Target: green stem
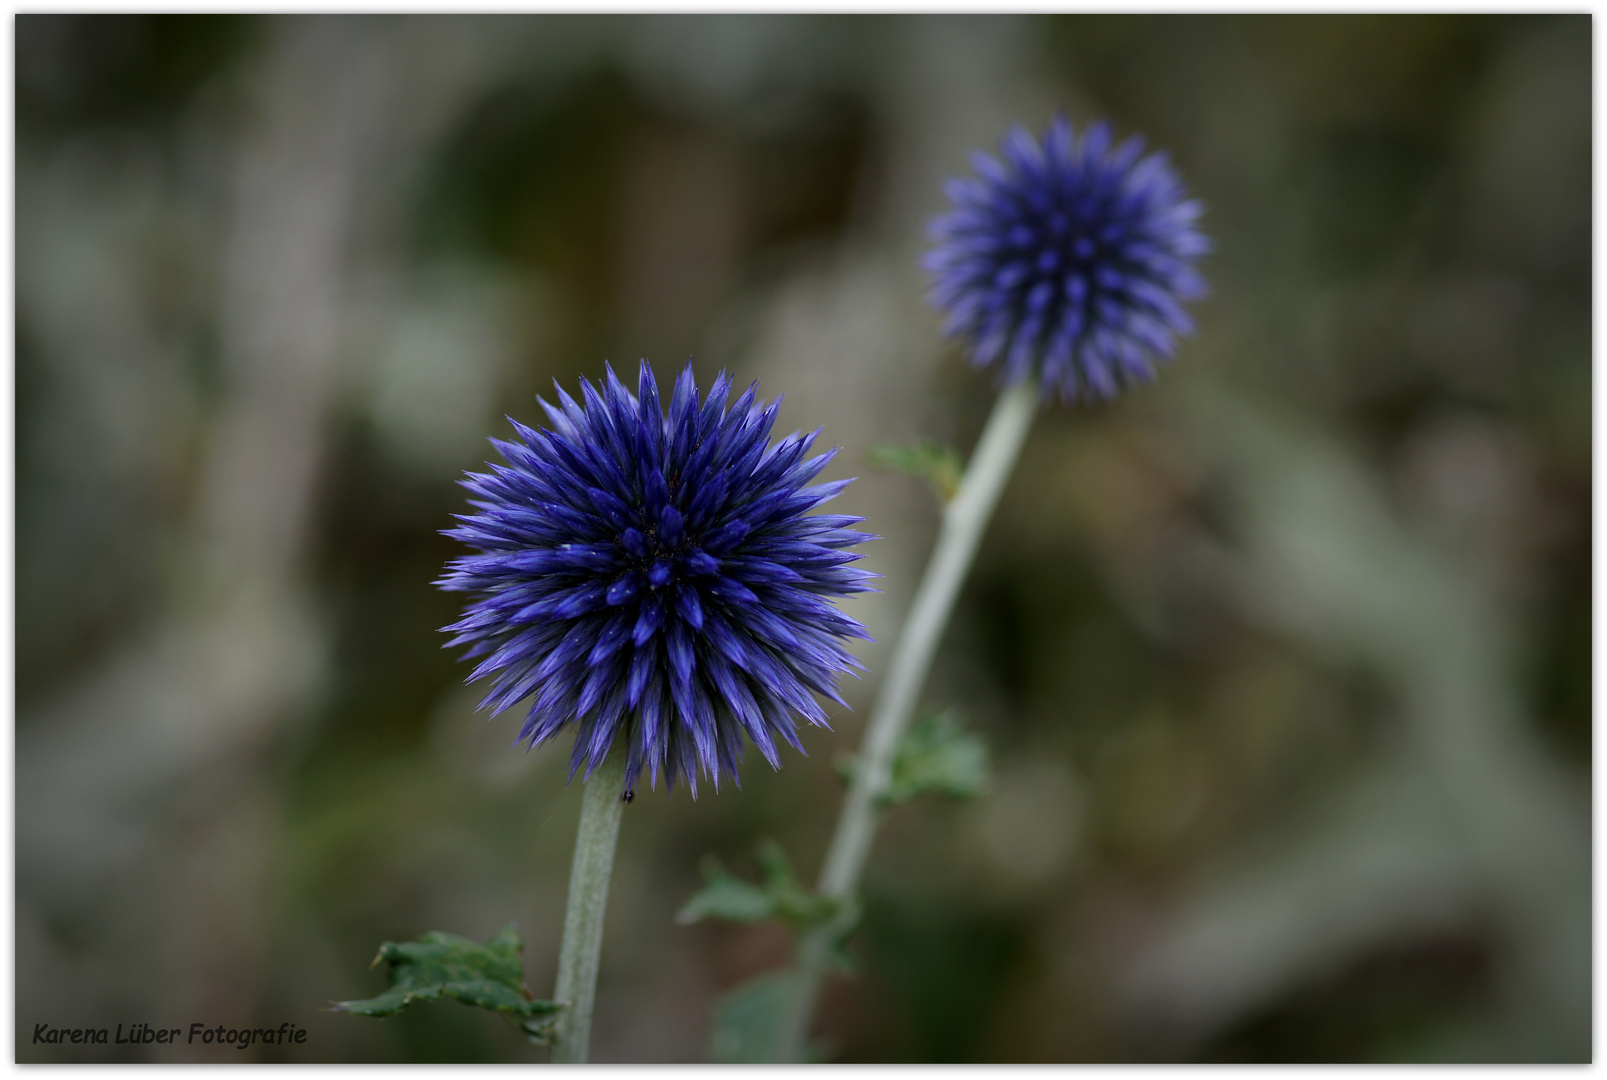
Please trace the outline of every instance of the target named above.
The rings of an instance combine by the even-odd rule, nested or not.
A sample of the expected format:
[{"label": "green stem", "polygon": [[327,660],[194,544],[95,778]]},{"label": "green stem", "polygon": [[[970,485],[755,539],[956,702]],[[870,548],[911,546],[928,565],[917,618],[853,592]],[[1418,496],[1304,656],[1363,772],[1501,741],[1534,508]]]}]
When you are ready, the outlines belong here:
[{"label": "green stem", "polygon": [[591,1025],[608,890],[623,806],[624,753],[612,753],[584,784],[554,999],[568,1006],[558,1014],[554,1029],[555,1039],[550,1058],[553,1063],[580,1064],[588,1060]]},{"label": "green stem", "polygon": [[[941,530],[866,728],[853,776],[817,889],[825,896],[845,901],[854,894],[880,818],[878,800],[888,785],[895,748],[907,728],[935,652],[982,535],[1013,468],[1036,411],[1037,386],[1029,379],[1000,394],[954,498],[945,507]],[[799,942],[797,991],[781,1026],[774,1061],[800,1061],[833,938],[849,929],[838,921],[807,932]]]}]

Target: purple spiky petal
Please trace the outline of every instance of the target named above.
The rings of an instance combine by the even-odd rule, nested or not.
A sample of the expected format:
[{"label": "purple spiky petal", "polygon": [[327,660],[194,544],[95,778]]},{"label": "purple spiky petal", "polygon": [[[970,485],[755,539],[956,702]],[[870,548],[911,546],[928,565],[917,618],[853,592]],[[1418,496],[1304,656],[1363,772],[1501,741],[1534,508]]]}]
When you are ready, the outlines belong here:
[{"label": "purple spiky petal", "polygon": [[778,742],[800,750],[796,718],[824,727],[827,717],[811,690],[837,701],[836,676],[858,665],[840,640],[867,637],[863,627],[820,598],[866,591],[873,574],[847,565],[862,556],[842,550],[873,537],[849,528],[862,518],[807,513],[838,494],[847,481],[808,486],[836,452],[806,456],[818,432],[768,441],[778,405],[760,402],[752,386],[727,408],[732,381],[722,372],[701,404],[690,364],[681,373],[665,413],[651,369],[643,360],[635,395],[608,368],[601,388],[582,378],[580,403],[557,387],[557,405],[541,401],[551,427],[536,430],[513,421],[516,441],[491,440],[507,463],[464,479],[474,511],[447,533],[477,551],[450,561],[439,587],[474,594],[461,619],[445,629],[477,664],[469,679],[494,679],[482,706],[498,713],[525,699],[530,702],[518,742],[539,745],[567,727],[576,731],[569,774],[585,763],[588,776],[623,738],[628,793],[646,768],[651,782],[685,780],[695,796],[699,775],[736,778],[745,740],[778,768]]},{"label": "purple spiky petal", "polygon": [[979,153],[973,161],[979,178],[950,180],[947,191],[955,208],[933,220],[930,231],[935,243],[923,263],[931,276],[930,302],[945,314],[944,333],[964,341],[974,365],[996,369],[1004,386],[1032,377],[1064,402],[1112,398],[1124,384],[1153,378],[1155,364],[1170,358],[1177,336],[1191,333],[1194,325],[1183,304],[1204,295],[1207,287],[1193,265],[1212,245],[1194,226],[1203,209],[1187,193],[1163,152],[1142,156],[1143,140],[1136,135],[1113,147],[1110,124],[1097,122],[1078,140],[1067,118],[1057,116],[1041,141],[1019,126],[1001,144],[1002,161]]}]

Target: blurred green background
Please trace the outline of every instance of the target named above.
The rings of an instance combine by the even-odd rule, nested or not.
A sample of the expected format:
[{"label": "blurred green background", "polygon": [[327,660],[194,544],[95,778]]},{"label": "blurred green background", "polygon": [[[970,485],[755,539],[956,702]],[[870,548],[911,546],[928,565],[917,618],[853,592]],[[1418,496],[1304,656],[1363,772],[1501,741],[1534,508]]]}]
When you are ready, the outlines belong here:
[{"label": "blurred green background", "polygon": [[[498,1018],[445,1002],[378,1023],[319,1010],[384,985],[367,966],[379,942],[438,928],[481,939],[516,919],[532,988],[551,987],[579,790],[564,784],[568,743],[510,752],[518,717],[485,721],[439,633],[460,602],[429,585],[456,546],[439,535],[508,415],[538,423],[534,394],[649,357],[663,380],[691,356],[702,383],[722,367],[785,400],[777,432],[818,426],[845,450],[824,478],[862,475],[834,508],[867,515],[885,592],[847,605],[876,635],[846,711],[773,774],[751,754],[741,791],[642,793],[626,814],[608,917],[592,1059],[604,1062],[706,1061],[713,1002],[788,955],[778,926],[675,925],[706,852],[751,877],[758,840],[774,836],[812,881],[839,807],[833,756],[852,749],[935,532],[938,512],[922,481],[865,467],[871,446],[927,438],[968,451],[992,401],[991,383],[940,342],[916,263],[944,181],[1014,124],[1110,117],[1168,150],[1207,209],[1212,297],[1164,378],[1104,408],[1045,411],[984,542],[923,700],[959,711],[991,744],[995,774],[982,798],[903,806],[887,819],[865,881],[861,977],[829,986],[817,1032],[838,1061],[1588,1061],[1590,1054],[1591,25],[1589,17],[18,16],[16,25],[16,975],[19,1060],[544,1061]],[[35,1047],[32,1025],[279,1025],[310,1029],[301,1047]]]}]

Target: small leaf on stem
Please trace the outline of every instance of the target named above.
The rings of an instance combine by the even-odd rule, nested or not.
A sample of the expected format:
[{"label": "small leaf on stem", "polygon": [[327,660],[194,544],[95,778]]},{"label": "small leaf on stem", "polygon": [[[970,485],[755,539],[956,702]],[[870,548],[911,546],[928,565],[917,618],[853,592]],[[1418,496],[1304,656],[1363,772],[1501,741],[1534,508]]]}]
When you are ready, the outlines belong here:
[{"label": "small leaf on stem", "polygon": [[687,925],[705,918],[715,918],[741,922],[759,921],[771,917],[775,908],[774,900],[765,889],[734,877],[712,855],[706,857],[701,865],[706,885],[689,899],[677,915],[677,921]]},{"label": "small leaf on stem", "polygon": [[[985,741],[978,735],[964,730],[953,709],[928,715],[915,723],[900,740],[894,752],[890,782],[880,801],[883,806],[902,804],[922,795],[933,794],[954,798],[967,798],[979,795],[986,785],[988,772],[988,753]],[[857,761],[852,756],[836,762],[837,775],[846,783],[851,782]]]},{"label": "small leaf on stem", "polygon": [[910,445],[884,444],[873,447],[867,454],[867,462],[873,466],[922,477],[927,480],[940,503],[947,503],[957,491],[963,472],[958,454],[951,448],[924,440]]},{"label": "small leaf on stem", "polygon": [[759,847],[758,854],[763,884],[758,886],[731,875],[712,855],[703,862],[704,887],[694,894],[678,914],[677,920],[685,925],[708,917],[747,923],[776,917],[796,932],[833,919],[841,908],[836,902],[802,888],[797,882],[784,852],[773,840],[765,840]]},{"label": "small leaf on stem", "polygon": [[502,1013],[506,1018],[517,1019],[531,1041],[542,1045],[549,1041],[550,1015],[563,1008],[562,1004],[535,998],[522,981],[522,941],[511,923],[484,945],[444,932],[430,931],[414,942],[383,942],[372,966],[388,960],[390,989],[375,998],[332,1003],[331,1010],[376,1017],[392,1016],[413,1002],[439,1000],[443,994],[463,1003]]}]

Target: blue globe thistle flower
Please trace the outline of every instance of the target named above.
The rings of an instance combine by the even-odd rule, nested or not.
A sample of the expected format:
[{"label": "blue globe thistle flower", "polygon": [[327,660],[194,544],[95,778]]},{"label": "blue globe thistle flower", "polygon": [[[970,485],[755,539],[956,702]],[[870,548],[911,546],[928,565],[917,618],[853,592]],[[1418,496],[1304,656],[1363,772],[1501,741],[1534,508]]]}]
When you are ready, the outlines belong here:
[{"label": "blue globe thistle flower", "polygon": [[745,735],[776,768],[778,740],[801,751],[794,717],[825,727],[826,716],[811,690],[841,704],[835,676],[859,665],[838,640],[868,635],[823,598],[863,591],[874,574],[845,565],[862,557],[842,550],[871,536],[851,529],[862,517],[806,513],[844,490],[849,480],[806,486],[837,452],[805,457],[819,430],[768,443],[779,402],[764,405],[752,385],[726,410],[731,381],[723,371],[700,406],[690,363],[680,376],[665,416],[651,369],[643,360],[635,396],[608,370],[601,389],[582,378],[582,407],[559,387],[557,408],[541,400],[552,428],[539,431],[512,421],[519,441],[491,440],[508,463],[463,479],[475,511],[446,533],[480,552],[451,561],[439,587],[476,594],[461,620],[445,629],[470,658],[484,657],[469,679],[496,676],[482,705],[498,713],[533,695],[519,741],[536,746],[571,724],[577,729],[569,775],[584,761],[588,778],[618,740],[624,739],[627,797],[645,766],[655,787],[661,770],[670,786],[683,777],[695,796],[698,773],[736,775]]},{"label": "blue globe thistle flower", "polygon": [[1194,325],[1181,302],[1203,296],[1207,287],[1192,265],[1212,244],[1193,227],[1203,208],[1190,198],[1163,152],[1141,157],[1143,140],[1135,135],[1113,149],[1110,124],[1096,122],[1079,141],[1064,116],[1055,119],[1041,143],[1019,126],[1002,143],[1003,162],[979,152],[972,160],[979,179],[953,179],[945,188],[956,208],[934,220],[930,231],[936,243],[923,263],[932,276],[931,301],[946,313],[945,335],[965,338],[976,366],[1000,366],[1004,385],[1012,385],[1035,373],[1045,393],[1054,388],[1063,401],[1113,398],[1122,382],[1154,378],[1153,361],[1171,356],[1177,335],[1191,333]]}]

